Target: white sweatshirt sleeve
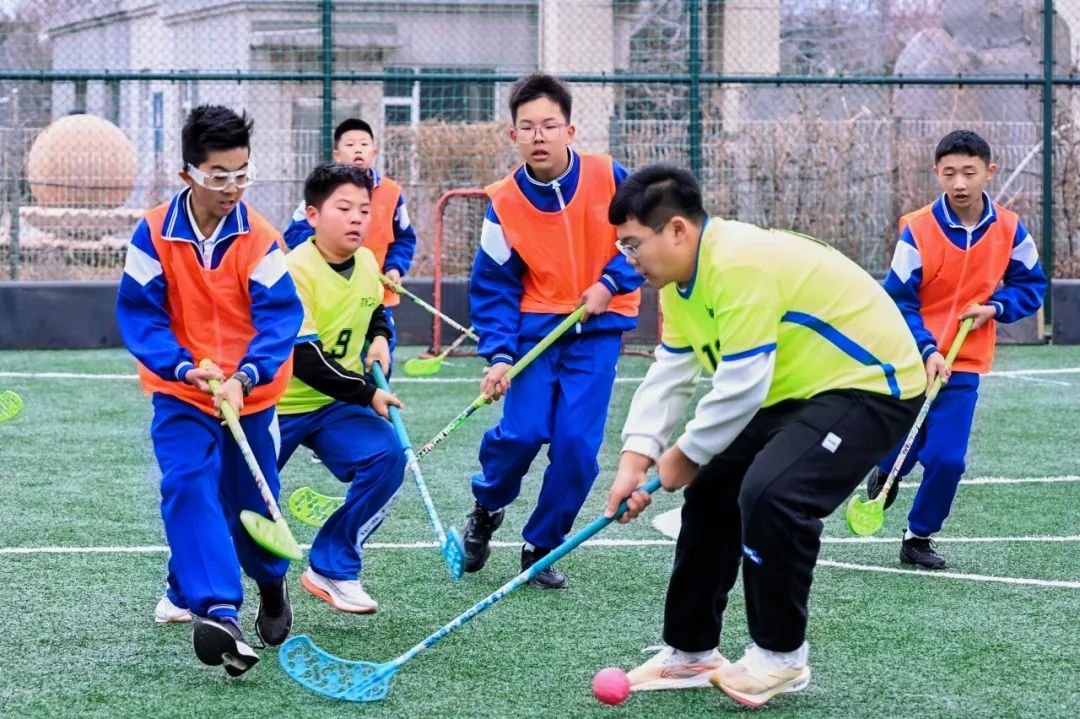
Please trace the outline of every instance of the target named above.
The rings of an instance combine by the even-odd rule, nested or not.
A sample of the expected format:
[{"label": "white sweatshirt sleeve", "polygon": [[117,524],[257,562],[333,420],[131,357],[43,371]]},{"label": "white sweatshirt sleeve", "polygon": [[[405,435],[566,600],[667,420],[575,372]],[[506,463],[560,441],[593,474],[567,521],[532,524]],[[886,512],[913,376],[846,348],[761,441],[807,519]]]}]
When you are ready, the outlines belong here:
[{"label": "white sweatshirt sleeve", "polygon": [[622,433],[623,451],[631,451],[657,460],[669,441],[675,426],[684,414],[692,396],[702,367],[692,351],[673,352],[661,346],[656,346],[654,363],[649,367],[645,379],[635,392]]},{"label": "white sweatshirt sleeve", "polygon": [[766,399],[775,367],[775,351],[765,351],[748,357],[722,362],[712,379],[712,389],[697,405],[695,415],[676,444],[689,459],[700,466],[725,450],[749,423]]}]

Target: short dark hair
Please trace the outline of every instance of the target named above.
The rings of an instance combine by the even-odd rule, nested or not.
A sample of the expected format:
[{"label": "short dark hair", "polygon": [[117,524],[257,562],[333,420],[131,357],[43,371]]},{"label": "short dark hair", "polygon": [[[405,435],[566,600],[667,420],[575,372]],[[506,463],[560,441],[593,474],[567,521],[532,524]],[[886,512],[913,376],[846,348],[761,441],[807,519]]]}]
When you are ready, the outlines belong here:
[{"label": "short dark hair", "polygon": [[348,118],[336,126],[333,137],[335,149],[338,144],[345,133],[352,131],[361,131],[366,133],[374,140],[374,133],[369,123],[357,118]]},{"label": "short dark hair", "polygon": [[231,109],[220,105],[208,105],[204,104],[193,109],[188,115],[182,130],[182,158],[185,163],[196,167],[206,161],[210,151],[221,150],[229,150],[242,147],[250,149],[250,138],[253,130],[254,120],[248,117],[246,111],[239,115]]},{"label": "short dark hair", "polygon": [[991,162],[991,149],[989,143],[974,131],[968,130],[956,130],[949,133],[940,140],[935,151],[934,161],[936,165],[942,157],[955,154],[981,158],[988,166]]},{"label": "short dark hair", "polygon": [[516,116],[518,107],[541,97],[546,97],[556,104],[562,112],[567,123],[571,121],[572,100],[571,93],[565,85],[551,75],[543,74],[532,74],[519,80],[511,87],[509,99],[509,108],[511,113],[512,121],[516,123]]},{"label": "short dark hair", "polygon": [[318,166],[309,174],[305,181],[304,188],[304,200],[306,206],[313,206],[320,209],[325,202],[334,192],[339,187],[346,184],[352,184],[365,190],[370,194],[373,188],[373,182],[369,173],[351,164],[326,163]]},{"label": "short dark hair", "polygon": [[664,164],[653,164],[635,171],[617,188],[609,207],[608,219],[611,224],[619,225],[632,218],[643,225],[654,228],[663,225],[675,216],[679,215],[696,222],[702,222],[707,216],[703,204],[700,186],[692,173],[682,168]]}]

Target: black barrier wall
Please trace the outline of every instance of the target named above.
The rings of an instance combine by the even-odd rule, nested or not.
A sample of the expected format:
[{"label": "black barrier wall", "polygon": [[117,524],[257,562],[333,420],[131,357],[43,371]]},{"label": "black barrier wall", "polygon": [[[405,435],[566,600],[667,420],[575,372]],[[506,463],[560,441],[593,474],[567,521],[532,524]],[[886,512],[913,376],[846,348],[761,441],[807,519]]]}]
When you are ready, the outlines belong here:
[{"label": "black barrier wall", "polygon": [[[114,282],[0,282],[0,349],[76,349],[120,347],[122,343],[116,322],[114,308],[118,284]],[[432,315],[406,297],[393,313],[400,344],[427,345],[431,342]],[[655,291],[645,287],[639,329],[626,337],[627,343],[654,344],[657,340],[657,316]],[[443,282],[443,303],[446,313],[456,320],[468,325],[468,282]],[[431,279],[421,279],[406,281],[407,289],[429,302],[433,300]],[[450,341],[457,336],[456,331],[446,326],[443,337]]]},{"label": "black barrier wall", "polygon": [[[0,349],[78,349],[122,347],[113,309],[118,286],[115,282],[36,282],[0,282]],[[1054,280],[1052,292],[1062,311],[1053,318],[1054,344],[1080,344],[1080,280]],[[399,335],[399,343],[409,345],[428,345],[432,339],[432,315],[405,297],[403,301],[394,311],[395,324]],[[638,329],[626,335],[626,344],[653,345],[658,341],[658,317],[656,291],[647,285],[642,288],[643,295]],[[464,281],[443,282],[443,306],[449,317],[468,325],[468,283]],[[1033,317],[1008,326],[999,326],[999,341],[1008,344],[1036,344],[1044,341],[1038,319]],[[433,301],[431,279],[406,280],[406,287],[426,301]],[[457,337],[456,331],[445,326],[443,338],[447,344]]]}]

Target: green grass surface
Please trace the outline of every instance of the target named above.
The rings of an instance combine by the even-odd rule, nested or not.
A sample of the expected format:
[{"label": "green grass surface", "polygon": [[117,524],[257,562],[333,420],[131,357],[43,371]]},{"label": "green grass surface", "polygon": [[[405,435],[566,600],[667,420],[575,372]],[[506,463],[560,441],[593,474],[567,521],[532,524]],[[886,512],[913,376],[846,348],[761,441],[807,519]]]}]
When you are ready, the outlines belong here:
[{"label": "green grass surface", "polygon": [[[149,441],[150,406],[132,379],[5,377],[3,372],[133,373],[133,362],[119,351],[0,352],[0,389],[15,389],[26,401],[23,414],[0,429],[0,581],[0,716],[93,716],[544,717],[691,716],[744,712],[717,690],[642,693],[615,709],[598,704],[588,688],[594,672],[607,665],[631,667],[648,656],[640,650],[659,641],[664,593],[674,550],[670,545],[584,547],[560,562],[572,585],[565,592],[518,591],[413,661],[394,678],[385,702],[360,706],[323,699],[286,679],[272,650],[262,651],[263,663],[238,682],[194,660],[187,627],[153,625],[151,613],[163,585],[165,555],[161,552],[13,553],[11,548],[155,546],[164,543],[157,503],[157,471]],[[774,700],[767,712],[774,717],[1080,717],[1076,647],[1080,645],[1080,590],[819,567],[811,600],[812,687],[806,693]],[[291,571],[297,630],[341,657],[388,661],[495,589],[517,572],[517,548],[500,546],[483,572],[452,583],[436,549],[370,548],[363,580],[381,605],[379,614],[361,618],[338,613],[299,589],[300,562]],[[1031,477],[1079,475],[1080,373],[985,378],[970,453],[968,477]],[[1077,482],[963,485],[942,539],[1080,535]],[[1080,581],[1080,553],[1075,542],[941,542],[953,572],[982,576]],[[425,460],[425,476],[445,524],[461,528],[472,501],[468,486],[481,434],[498,416],[498,408],[484,408]],[[425,442],[477,394],[476,382],[399,382],[395,389],[408,405],[403,415],[415,443]],[[876,543],[825,543],[821,558],[873,567],[896,568],[897,538],[914,492],[904,488]],[[396,544],[434,540],[420,501],[410,481],[374,542]],[[617,458],[618,434],[636,383],[617,384],[597,483],[578,524],[598,515]],[[1002,348],[995,370],[1080,367],[1080,348]],[[515,542],[534,502],[546,460],[542,452],[496,539]],[[305,484],[333,494],[342,486],[301,451],[283,473],[284,495]],[[735,659],[748,642],[741,593],[736,587],[720,649]],[[605,530],[605,539],[665,539],[646,520]],[[445,365],[439,379],[479,378],[479,361],[458,358]],[[619,377],[640,378],[649,361],[627,356]],[[839,514],[826,520],[826,538],[850,537]],[[680,506],[679,496],[659,495],[649,516]],[[242,611],[243,626],[253,638],[254,601]],[[298,540],[310,542],[314,531],[293,520]]]}]

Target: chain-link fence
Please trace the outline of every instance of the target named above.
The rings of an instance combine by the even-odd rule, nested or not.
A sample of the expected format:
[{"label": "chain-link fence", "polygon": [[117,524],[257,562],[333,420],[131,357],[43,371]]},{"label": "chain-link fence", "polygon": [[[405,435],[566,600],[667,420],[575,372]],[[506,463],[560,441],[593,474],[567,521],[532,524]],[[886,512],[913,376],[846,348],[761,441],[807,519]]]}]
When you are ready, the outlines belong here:
[{"label": "chain-link fence", "polygon": [[[360,116],[375,127],[379,169],[402,184],[420,240],[414,274],[432,274],[433,205],[450,188],[483,187],[518,162],[508,131],[507,91],[515,79],[534,70],[550,71],[571,83],[578,149],[610,153],[629,168],[663,160],[692,167],[702,179],[711,212],[822,236],[874,272],[883,273],[894,246],[897,216],[931,201],[938,191],[930,170],[937,139],[957,126],[975,129],[990,140],[999,169],[990,192],[1021,215],[1057,276],[1080,277],[1080,97],[1074,93],[1080,56],[1080,2],[1073,0],[542,0],[424,2],[172,0],[0,0],[0,273],[18,279],[117,278],[125,244],[140,213],[179,189],[179,130],[189,109],[207,101],[245,109],[256,119],[252,156],[258,175],[245,200],[281,228],[299,202],[303,179],[314,164],[330,155],[332,129],[343,117]],[[450,212],[441,250],[462,273],[477,243],[475,218]],[[1053,132],[1052,154],[1042,152],[1047,131]]]}]

